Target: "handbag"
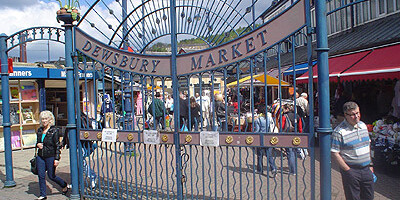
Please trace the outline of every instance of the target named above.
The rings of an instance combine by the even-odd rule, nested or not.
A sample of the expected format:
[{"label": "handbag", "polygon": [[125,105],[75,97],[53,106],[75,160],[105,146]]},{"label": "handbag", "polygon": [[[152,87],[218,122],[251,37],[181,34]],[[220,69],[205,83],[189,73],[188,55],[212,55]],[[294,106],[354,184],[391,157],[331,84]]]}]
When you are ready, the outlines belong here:
[{"label": "handbag", "polygon": [[35,152],[34,157],[30,160],[31,168],[31,172],[36,175],[38,175],[38,171],[36,162],[37,152],[37,148],[35,148]]}]

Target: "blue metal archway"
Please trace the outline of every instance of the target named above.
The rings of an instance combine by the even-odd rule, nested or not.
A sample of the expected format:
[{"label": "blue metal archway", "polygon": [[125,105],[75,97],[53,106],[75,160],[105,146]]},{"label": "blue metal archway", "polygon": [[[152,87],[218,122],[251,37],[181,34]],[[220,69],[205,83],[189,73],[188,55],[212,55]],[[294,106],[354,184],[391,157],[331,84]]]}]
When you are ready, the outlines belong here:
[{"label": "blue metal archway", "polygon": [[[72,21],[65,23],[65,32],[68,102],[68,125],[71,144],[70,158],[73,189],[71,198],[79,198],[78,183],[83,197],[100,199],[165,198],[179,199],[188,198],[295,198],[314,199],[316,190],[314,184],[315,176],[313,150],[313,130],[303,133],[286,133],[280,127],[278,133],[267,131],[259,133],[253,132],[255,125],[248,122],[255,120],[256,94],[261,93],[266,103],[271,94],[267,80],[264,80],[264,89],[257,89],[253,80],[248,87],[249,103],[233,112],[233,117],[225,112],[224,123],[214,111],[218,96],[211,95],[210,115],[196,120],[180,118],[179,93],[187,93],[189,97],[197,92],[220,90],[226,103],[229,96],[228,90],[220,85],[226,85],[228,80],[238,80],[242,76],[253,76],[276,68],[280,73],[283,55],[290,55],[292,64],[296,64],[296,48],[302,45],[297,42],[305,39],[310,45],[312,32],[309,1],[304,2],[305,22],[293,30],[265,43],[264,34],[274,29],[266,29],[265,33],[260,26],[274,23],[281,15],[265,23],[256,9],[259,1],[200,1],[143,1],[137,5],[132,1],[113,1],[115,10],[108,6],[111,1],[97,0],[82,17],[77,26],[96,38],[86,40],[98,45],[87,51],[83,43],[75,43],[78,31],[73,31]],[[329,91],[320,90],[319,99],[321,121],[319,131],[322,135],[322,148],[321,179],[321,199],[330,199],[330,155],[328,146],[330,138],[329,111]],[[157,128],[157,123],[146,126],[149,112],[154,113],[155,107],[146,105],[156,97],[156,86],[162,86],[160,91],[164,100],[169,89],[174,98],[172,127],[166,130],[167,120]],[[319,0],[316,4],[317,16],[318,60],[320,68],[320,88],[326,89],[327,79],[327,58],[325,2]],[[97,109],[86,109],[78,103],[81,95],[88,99],[91,94],[102,94],[103,98],[90,101],[95,108],[102,105],[96,100],[104,101],[106,92],[111,93],[111,99],[115,101],[107,119],[104,113],[103,124],[89,126],[83,122],[97,119]],[[271,180],[255,171],[256,165],[266,161],[255,161],[257,149],[266,147],[276,149],[272,156],[279,167],[279,175]],[[299,149],[304,148],[310,150],[311,159],[295,161],[296,175],[291,177],[286,168],[287,162],[283,152],[285,148]],[[201,39],[209,49],[190,54],[178,55],[178,36]],[[166,56],[147,55],[149,47],[169,35],[171,54]],[[8,93],[8,77],[6,69],[7,36],[1,35],[2,91]],[[99,75],[97,82],[78,83],[78,68],[84,70],[96,70]],[[201,135],[216,130],[220,133],[217,147],[200,144]],[[144,137],[145,129],[158,130],[161,141],[152,145]],[[102,139],[105,127],[115,129],[118,136],[114,142]],[[262,46],[253,52],[252,34],[259,35]],[[134,104],[135,87],[139,87],[142,106]],[[9,165],[6,170],[8,185],[15,184]],[[240,104],[242,91],[237,83],[235,100]],[[282,107],[283,89],[278,86],[278,104]],[[9,144],[5,138],[6,152],[6,164],[11,162],[11,154],[7,154]],[[3,122],[5,137],[10,124],[5,115]],[[17,37],[11,40],[11,46],[26,42]],[[231,58],[226,57],[226,44],[230,44]],[[91,172],[95,172],[98,179],[91,185]],[[250,116],[244,120],[239,116],[249,110]],[[163,65],[164,60],[169,60],[168,68],[156,68]],[[7,100],[3,97],[3,112],[7,111]],[[246,43],[247,55],[238,47]],[[141,60],[139,67],[133,67],[132,62]],[[309,62],[311,67],[311,49],[308,45]],[[133,54],[119,49],[130,49],[138,54]],[[108,62],[106,52],[114,54]],[[57,35],[52,29],[42,29]],[[132,61],[127,68],[123,67],[128,61]],[[46,36],[45,31],[41,31],[38,35]],[[291,7],[281,13],[289,13]],[[83,92],[73,89],[82,87]],[[196,83],[200,86],[191,90]],[[78,63],[78,56],[84,60]],[[98,83],[104,87],[98,90]],[[313,92],[310,83],[309,94]],[[265,163],[268,171],[271,166]],[[107,89],[106,83],[112,83]],[[283,123],[279,118],[277,124]],[[188,130],[182,128],[185,124]],[[167,114],[164,108],[163,115]]]},{"label": "blue metal archway", "polygon": [[[258,1],[216,1],[144,1],[136,5],[131,1],[117,1],[111,6],[108,1],[96,1],[82,17],[73,32],[75,44],[72,51],[75,57],[83,57],[83,63],[73,63],[76,69],[97,71],[100,75],[96,81],[75,82],[70,88],[83,88],[82,92],[75,92],[75,102],[86,99],[85,107],[75,104],[78,118],[70,123],[75,126],[78,134],[79,179],[80,193],[83,197],[99,199],[170,198],[174,199],[193,198],[278,198],[315,199],[315,166],[313,142],[314,131],[287,133],[282,127],[282,113],[276,115],[277,131],[254,132],[255,128],[253,121],[257,119],[256,111],[263,107],[267,109],[268,100],[279,99],[275,105],[283,106],[286,95],[282,86],[272,88],[265,77],[261,88],[252,80],[245,90],[238,81],[234,90],[223,87],[230,81],[238,80],[242,77],[268,73],[272,69],[282,70],[283,57],[289,57],[290,63],[296,65],[296,49],[311,41],[310,2],[297,1],[290,5],[274,18],[267,22],[262,21],[263,12],[257,12]],[[178,42],[187,38],[200,41],[207,47],[199,51],[178,55]],[[173,96],[173,114],[166,108],[156,111],[163,117],[154,117],[157,107],[150,103],[156,98],[166,99],[169,94]],[[187,117],[196,112],[189,102],[178,98],[187,95],[188,100],[196,94],[211,92],[210,96],[198,97],[201,109],[199,118]],[[273,179],[269,179],[271,165],[255,158],[265,155],[260,149],[273,148],[273,154],[266,155],[275,162],[278,173]],[[165,56],[152,52],[151,46],[166,37],[170,51]],[[215,105],[220,101],[219,95],[214,95],[217,90],[222,96],[222,101],[232,100],[238,102],[238,108],[233,110],[226,103],[223,107],[224,115],[217,113]],[[290,158],[284,154],[297,155],[294,151],[307,149],[311,156],[306,159]],[[215,146],[204,145],[205,134],[218,134],[212,142]],[[279,28],[295,13],[298,19],[292,19],[288,29]],[[265,176],[256,172],[256,166],[265,165]],[[211,98],[205,110],[203,99]],[[250,113],[246,118],[242,118],[244,113]],[[114,139],[106,140],[104,134]],[[266,102],[260,104],[261,98]],[[313,127],[312,119],[309,126]],[[185,106],[188,113],[184,113]]]}]

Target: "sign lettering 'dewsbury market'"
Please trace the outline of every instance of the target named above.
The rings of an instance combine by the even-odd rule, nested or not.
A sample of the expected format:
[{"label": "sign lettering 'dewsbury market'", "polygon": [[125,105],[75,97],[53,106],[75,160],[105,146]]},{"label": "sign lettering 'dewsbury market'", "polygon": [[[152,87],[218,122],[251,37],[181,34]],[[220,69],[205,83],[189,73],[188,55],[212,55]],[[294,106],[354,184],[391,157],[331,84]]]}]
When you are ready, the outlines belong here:
[{"label": "sign lettering 'dewsbury market'", "polygon": [[114,48],[107,45],[94,39],[79,29],[77,28],[75,32],[76,47],[79,51],[92,58],[107,65],[121,69],[134,72],[143,74],[162,75],[171,75],[170,68],[170,56],[155,56],[138,54],[125,51]]},{"label": "sign lettering 'dewsbury market'", "polygon": [[218,47],[212,48],[208,50],[191,54],[182,55],[178,55],[177,62],[177,71],[178,75],[209,70],[230,64],[261,52],[270,46],[299,29],[305,24],[305,11],[304,0],[299,1],[289,9],[273,20],[263,26],[258,28],[251,33]]},{"label": "sign lettering 'dewsbury market'", "polygon": [[[271,21],[258,28],[252,32],[237,39],[220,46],[203,51],[180,55],[177,56],[177,75],[181,75],[209,70],[228,65],[259,53],[301,28],[306,23],[305,16],[305,9],[304,0],[300,0],[291,6],[291,7]],[[167,76],[171,76],[171,56],[156,56],[133,53],[117,49],[109,46],[91,37],[77,28],[75,32],[76,47],[79,51],[92,58],[107,65],[121,69],[142,74]]]}]

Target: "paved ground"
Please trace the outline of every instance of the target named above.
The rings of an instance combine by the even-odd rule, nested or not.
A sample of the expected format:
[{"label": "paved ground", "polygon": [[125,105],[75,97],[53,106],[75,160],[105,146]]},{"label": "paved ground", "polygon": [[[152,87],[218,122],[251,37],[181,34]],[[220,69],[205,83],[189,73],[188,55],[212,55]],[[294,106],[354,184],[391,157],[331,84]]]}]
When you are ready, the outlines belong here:
[{"label": "paved ground", "polygon": [[[37,198],[39,191],[37,176],[30,173],[29,161],[34,153],[34,149],[25,149],[27,150],[13,151],[14,179],[16,182],[16,187],[10,188],[3,188],[3,183],[5,180],[5,166],[4,153],[0,153],[0,181],[1,179],[0,199],[9,200],[20,200],[33,199]],[[376,172],[378,179],[375,191],[375,199],[400,199],[400,169],[389,168],[385,166],[378,166]],[[340,175],[335,164],[332,164],[332,199],[344,199]],[[69,166],[68,151],[63,149],[62,156],[62,160],[61,164],[57,169],[57,175],[58,175],[68,182],[70,182],[69,171]],[[61,188],[53,182],[47,181],[47,187],[48,199],[68,199],[61,194]],[[317,160],[316,165],[316,186],[319,191],[319,163]],[[318,191],[316,197],[318,200],[319,196]]]}]

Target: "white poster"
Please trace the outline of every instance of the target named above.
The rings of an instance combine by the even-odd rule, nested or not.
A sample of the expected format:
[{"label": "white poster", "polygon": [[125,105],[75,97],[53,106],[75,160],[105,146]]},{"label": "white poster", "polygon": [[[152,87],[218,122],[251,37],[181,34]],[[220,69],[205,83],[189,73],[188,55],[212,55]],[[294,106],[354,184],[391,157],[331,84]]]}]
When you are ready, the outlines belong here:
[{"label": "white poster", "polygon": [[105,142],[116,142],[117,136],[117,129],[111,129],[107,128],[109,129],[103,129],[102,132],[102,141]]},{"label": "white poster", "polygon": [[160,133],[156,130],[145,130],[143,131],[144,139],[144,143],[147,144],[160,144]]},{"label": "white poster", "polygon": [[200,134],[200,145],[203,146],[211,146],[218,147],[219,145],[219,132],[215,131],[201,131]]}]

